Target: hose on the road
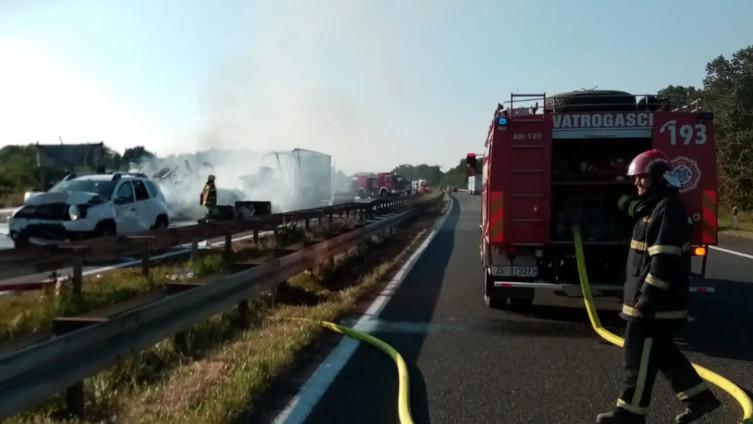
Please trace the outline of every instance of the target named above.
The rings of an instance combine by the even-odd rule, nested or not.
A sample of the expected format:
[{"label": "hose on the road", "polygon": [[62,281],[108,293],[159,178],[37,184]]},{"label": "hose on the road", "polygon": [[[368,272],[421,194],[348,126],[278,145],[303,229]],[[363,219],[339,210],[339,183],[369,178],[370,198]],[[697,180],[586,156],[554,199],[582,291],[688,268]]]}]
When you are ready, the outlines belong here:
[{"label": "hose on the road", "polygon": [[[624,347],[624,339],[607,330],[602,326],[594,303],[586,268],[583,244],[579,226],[573,226],[574,241],[576,252],[577,266],[585,305],[593,328],[597,334],[607,341],[620,347]],[[701,377],[707,381],[717,386],[726,392],[731,396],[739,403],[743,410],[742,424],[753,424],[753,403],[748,395],[739,387],[726,378],[708,369],[694,363],[693,366]]]},{"label": "hose on the road", "polygon": [[401,424],[413,424],[413,420],[410,412],[409,389],[409,375],[407,366],[402,356],[392,346],[381,340],[368,334],[357,331],[350,328],[326,321],[319,322],[323,327],[352,338],[366,342],[376,347],[392,358],[396,364],[398,371],[399,382],[398,395],[398,410],[399,420]]}]

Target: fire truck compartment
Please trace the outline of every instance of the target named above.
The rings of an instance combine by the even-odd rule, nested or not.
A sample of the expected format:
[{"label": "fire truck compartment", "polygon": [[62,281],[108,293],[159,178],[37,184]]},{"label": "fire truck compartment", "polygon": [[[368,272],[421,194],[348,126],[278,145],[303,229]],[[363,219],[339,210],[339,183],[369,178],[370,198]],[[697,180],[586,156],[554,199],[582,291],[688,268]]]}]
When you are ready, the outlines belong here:
[{"label": "fire truck compartment", "polygon": [[651,145],[651,139],[601,139],[569,140],[552,140],[552,146],[551,231],[551,239],[555,242],[572,240],[571,226],[580,225],[585,242],[620,242],[627,245],[631,237],[632,224],[624,212],[617,209],[617,200],[624,195],[636,194],[632,180],[626,177],[627,163],[640,152],[649,149]]}]

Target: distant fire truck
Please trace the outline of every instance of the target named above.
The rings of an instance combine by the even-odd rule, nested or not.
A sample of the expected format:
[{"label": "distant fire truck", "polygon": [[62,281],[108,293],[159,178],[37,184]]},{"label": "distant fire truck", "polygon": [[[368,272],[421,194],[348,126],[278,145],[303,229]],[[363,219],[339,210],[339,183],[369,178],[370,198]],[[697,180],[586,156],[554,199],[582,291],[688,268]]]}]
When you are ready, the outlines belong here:
[{"label": "distant fire truck", "polygon": [[372,197],[376,191],[377,183],[377,175],[374,173],[356,173],[351,178],[351,189],[355,196],[362,199],[366,199]]},{"label": "distant fire truck", "polygon": [[377,191],[379,197],[387,197],[391,195],[397,194],[398,180],[398,175],[394,173],[390,172],[382,172],[377,174]]},{"label": "distant fire truck", "polygon": [[[514,305],[526,305],[532,302],[535,289],[550,289],[559,293],[580,295],[571,227],[578,224],[582,229],[589,273],[596,290],[603,293],[620,290],[624,281],[625,263],[631,238],[632,223],[616,206],[618,198],[625,194],[635,194],[633,182],[625,177],[627,164],[640,152],[653,148],[661,150],[671,159],[676,176],[682,181],[681,198],[692,221],[691,244],[697,276],[705,276],[707,247],[717,243],[717,180],[713,117],[711,113],[674,110],[651,94],[638,96],[623,92],[590,90],[554,95],[512,95],[508,110],[499,105],[489,129],[482,166],[482,216],[480,252],[485,273],[485,300],[490,307],[501,307],[509,300]],[[469,165],[475,167],[476,156],[468,154]]]},{"label": "distant fire truck", "polygon": [[409,194],[411,190],[408,182],[394,172],[382,172],[378,173],[357,173],[351,177],[351,188],[355,195],[361,198],[370,198],[395,196]]},{"label": "distant fire truck", "polygon": [[412,187],[415,193],[425,193],[429,192],[429,185],[427,180],[423,179],[418,179],[420,180],[414,180],[412,183]]}]

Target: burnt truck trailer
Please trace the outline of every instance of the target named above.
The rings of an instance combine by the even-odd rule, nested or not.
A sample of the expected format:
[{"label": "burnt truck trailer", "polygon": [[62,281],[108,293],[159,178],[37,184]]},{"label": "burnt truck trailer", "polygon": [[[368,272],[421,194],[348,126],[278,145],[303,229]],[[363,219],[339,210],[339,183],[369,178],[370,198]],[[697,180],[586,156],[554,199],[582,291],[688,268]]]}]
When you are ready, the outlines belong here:
[{"label": "burnt truck trailer", "polygon": [[[652,148],[662,150],[672,161],[674,171],[682,182],[680,196],[692,221],[691,243],[697,277],[704,277],[707,247],[717,243],[717,183],[713,115],[706,112],[674,110],[654,96],[611,91],[580,91],[548,97],[544,95],[512,95],[508,109],[498,106],[488,132],[482,169],[482,216],[480,252],[485,274],[485,300],[490,307],[501,307],[509,301],[515,305],[531,304],[536,289],[553,290],[560,294],[579,295],[580,289],[571,226],[579,225],[583,235],[589,273],[597,293],[620,292],[625,278],[625,264],[631,241],[633,222],[615,205],[623,194],[635,194],[633,183],[626,175],[627,164],[639,153]],[[475,162],[475,154],[467,159]]]},{"label": "burnt truck trailer", "polygon": [[297,148],[290,151],[273,152],[265,156],[263,160],[265,166],[261,168],[258,175],[264,175],[263,181],[274,182],[273,197],[280,200],[272,203],[275,211],[287,211],[320,207],[330,205],[333,197],[332,182],[332,161],[330,155],[315,151]]}]

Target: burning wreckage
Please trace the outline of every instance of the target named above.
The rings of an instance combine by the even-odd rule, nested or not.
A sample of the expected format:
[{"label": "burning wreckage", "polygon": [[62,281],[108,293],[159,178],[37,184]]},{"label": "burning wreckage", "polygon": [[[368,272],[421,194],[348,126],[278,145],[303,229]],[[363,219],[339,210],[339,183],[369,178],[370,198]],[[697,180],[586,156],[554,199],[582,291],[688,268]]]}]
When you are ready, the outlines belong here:
[{"label": "burning wreckage", "polygon": [[[330,155],[305,149],[296,149],[289,151],[273,152],[260,157],[248,153],[212,151],[142,162],[135,170],[150,175],[158,183],[167,200],[173,220],[195,220],[204,216],[205,210],[199,205],[198,195],[209,174],[217,175],[218,201],[221,219],[228,219],[325,206],[332,203],[332,163]],[[245,174],[249,168],[257,168],[255,173]]]}]

